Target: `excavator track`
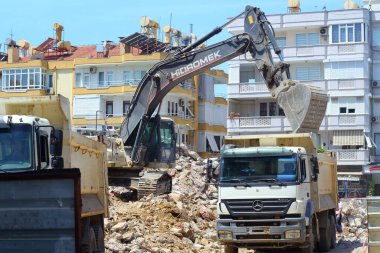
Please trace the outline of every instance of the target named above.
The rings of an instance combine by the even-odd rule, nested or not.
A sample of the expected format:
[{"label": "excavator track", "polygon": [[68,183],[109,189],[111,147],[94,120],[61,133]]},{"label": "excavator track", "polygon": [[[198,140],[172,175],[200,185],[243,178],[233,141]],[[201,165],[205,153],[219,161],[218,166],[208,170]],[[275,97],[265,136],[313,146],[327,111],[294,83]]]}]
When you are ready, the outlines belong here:
[{"label": "excavator track", "polygon": [[158,172],[145,172],[145,173],[139,180],[137,191],[137,198],[140,199],[151,194],[155,195],[155,196],[171,192],[172,184],[171,178],[166,172],[162,172],[160,171]]}]

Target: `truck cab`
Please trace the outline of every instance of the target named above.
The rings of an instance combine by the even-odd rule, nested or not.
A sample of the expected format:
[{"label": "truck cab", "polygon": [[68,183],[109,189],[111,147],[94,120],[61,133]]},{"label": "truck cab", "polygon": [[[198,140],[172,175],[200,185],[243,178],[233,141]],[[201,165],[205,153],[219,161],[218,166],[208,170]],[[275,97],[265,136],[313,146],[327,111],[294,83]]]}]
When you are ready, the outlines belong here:
[{"label": "truck cab", "polygon": [[51,168],[50,154],[50,150],[49,148],[51,144],[50,135],[52,128],[49,124],[49,120],[32,116],[10,115],[1,115],[0,120],[0,169],[9,172],[25,171]]},{"label": "truck cab", "polygon": [[336,163],[333,158],[326,155],[318,155],[313,148],[314,144],[309,134],[292,134],[290,135],[276,135],[226,137],[226,146],[221,153],[218,189],[218,215],[217,226],[218,238],[227,248],[226,252],[232,252],[239,247],[259,249],[276,248],[304,248],[307,253],[315,247],[314,243],[318,241],[319,230],[312,232],[313,222],[315,231],[319,220],[324,224],[326,218],[329,223],[329,232],[327,236],[331,242],[328,246],[330,249],[334,234],[330,225],[330,220],[336,205]]}]

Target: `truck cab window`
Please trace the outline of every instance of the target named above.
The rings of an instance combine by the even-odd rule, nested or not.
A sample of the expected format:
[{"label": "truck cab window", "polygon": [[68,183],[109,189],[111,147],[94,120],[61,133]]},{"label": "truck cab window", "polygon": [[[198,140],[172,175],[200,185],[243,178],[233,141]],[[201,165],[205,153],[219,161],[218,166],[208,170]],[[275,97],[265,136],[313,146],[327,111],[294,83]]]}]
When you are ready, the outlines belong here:
[{"label": "truck cab window", "polygon": [[306,177],[306,162],[305,158],[301,158],[300,162],[301,178],[301,182],[305,181]]},{"label": "truck cab window", "polygon": [[40,150],[41,148],[40,156],[41,166],[42,168],[46,167],[49,163],[49,150],[48,141],[48,137],[44,135],[40,135]]},{"label": "truck cab window", "polygon": [[9,128],[5,129],[0,129],[0,161],[1,169],[8,171],[13,170],[27,170],[31,169],[32,165],[31,159],[32,153],[31,126],[26,124],[16,124],[18,125],[13,125]]}]

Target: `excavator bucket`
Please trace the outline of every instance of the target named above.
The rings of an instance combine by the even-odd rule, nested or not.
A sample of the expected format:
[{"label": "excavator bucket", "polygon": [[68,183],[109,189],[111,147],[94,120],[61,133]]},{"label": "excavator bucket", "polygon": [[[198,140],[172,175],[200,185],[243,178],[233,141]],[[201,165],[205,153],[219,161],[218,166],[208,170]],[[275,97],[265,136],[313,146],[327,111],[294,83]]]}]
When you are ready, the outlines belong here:
[{"label": "excavator bucket", "polygon": [[328,101],[327,93],[318,87],[306,85],[301,83],[295,83],[295,85],[291,86],[288,90],[280,92],[278,95],[277,102],[284,111],[286,117],[295,133],[307,133],[312,132],[317,133],[324,117]]}]

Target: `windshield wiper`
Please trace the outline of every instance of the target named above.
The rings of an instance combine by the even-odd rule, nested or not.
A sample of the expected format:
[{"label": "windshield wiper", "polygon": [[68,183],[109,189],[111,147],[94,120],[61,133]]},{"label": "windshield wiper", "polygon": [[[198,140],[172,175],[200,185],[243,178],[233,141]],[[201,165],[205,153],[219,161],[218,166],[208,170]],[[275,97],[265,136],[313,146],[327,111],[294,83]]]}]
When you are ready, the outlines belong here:
[{"label": "windshield wiper", "polygon": [[[6,173],[10,173],[12,172],[2,169],[0,169],[0,172]],[[1,164],[0,164],[1,167],[3,165]]]},{"label": "windshield wiper", "polygon": [[261,182],[276,183],[280,186],[283,186],[287,185],[275,178],[262,178],[260,179],[255,179],[251,181],[254,182]]},{"label": "windshield wiper", "polygon": [[250,186],[247,182],[247,180],[242,178],[234,178],[232,179],[226,179],[219,181],[222,183],[234,183],[239,184],[239,187],[241,183],[243,187],[244,186]]}]

